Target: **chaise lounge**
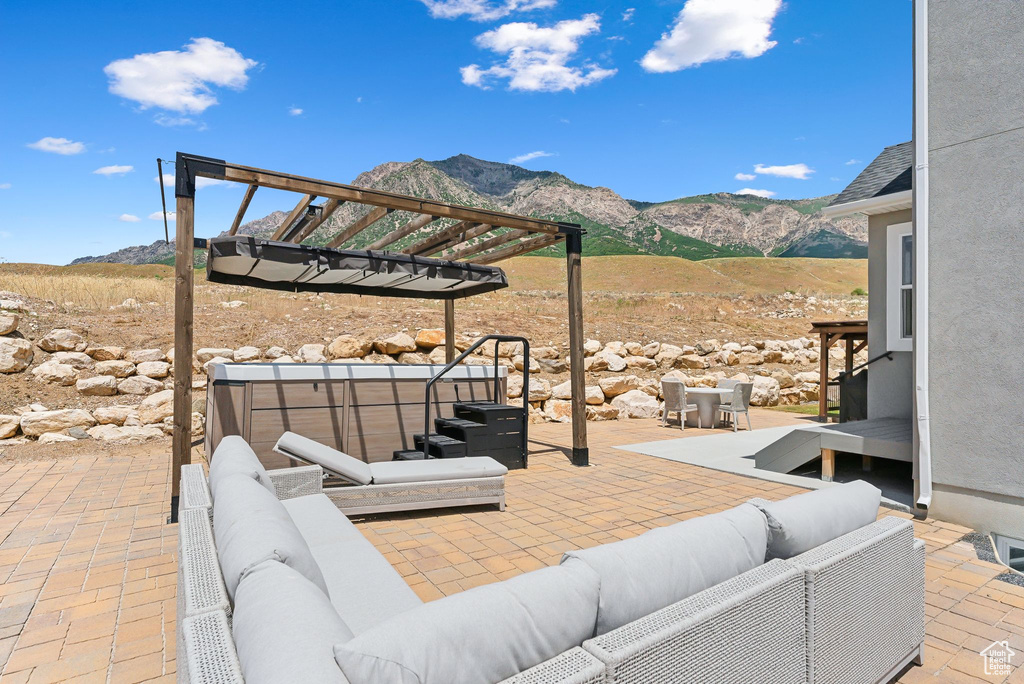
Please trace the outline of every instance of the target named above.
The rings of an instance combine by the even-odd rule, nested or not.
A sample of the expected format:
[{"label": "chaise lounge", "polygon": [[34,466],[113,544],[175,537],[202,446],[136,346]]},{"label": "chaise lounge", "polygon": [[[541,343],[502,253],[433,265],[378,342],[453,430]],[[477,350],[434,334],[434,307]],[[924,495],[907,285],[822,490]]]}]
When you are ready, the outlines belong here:
[{"label": "chaise lounge", "polygon": [[[344,514],[351,515],[470,505],[496,504],[501,511],[505,508],[504,477],[508,471],[506,466],[489,457],[472,457],[367,463],[315,441],[291,432],[284,432],[272,450],[305,466],[282,471],[300,470],[290,481],[284,483],[283,476],[275,481],[278,494],[288,498],[305,493],[309,480],[308,467],[319,468],[323,475],[337,477],[350,485],[322,487],[322,491]],[[249,448],[240,437],[228,437],[230,449]]]},{"label": "chaise lounge", "polygon": [[[920,662],[924,630],[924,544],[914,538],[912,522],[897,517],[877,518],[880,491],[860,481],[775,502],[755,500],[725,511],[654,529],[634,538],[566,553],[560,564],[424,603],[326,495],[318,493],[279,499],[277,471],[267,472],[244,442],[219,446],[206,479],[200,465],[183,467],[179,539],[178,676],[179,682],[330,682],[339,684],[504,682],[508,684],[628,682],[887,682],[912,660]],[[309,492],[321,486],[320,466],[305,470]]]}]

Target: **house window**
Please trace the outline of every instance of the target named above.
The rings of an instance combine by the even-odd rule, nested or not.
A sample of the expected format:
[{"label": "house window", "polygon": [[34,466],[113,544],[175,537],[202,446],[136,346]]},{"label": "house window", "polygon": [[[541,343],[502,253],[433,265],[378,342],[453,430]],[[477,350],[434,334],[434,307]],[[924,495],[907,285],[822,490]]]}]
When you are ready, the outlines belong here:
[{"label": "house window", "polygon": [[902,223],[888,226],[887,231],[887,322],[886,330],[887,346],[888,351],[913,351],[913,240],[911,223]]},{"label": "house window", "polygon": [[993,535],[996,547],[996,552],[999,558],[1004,564],[1017,571],[1024,572],[1024,541],[997,534]]}]

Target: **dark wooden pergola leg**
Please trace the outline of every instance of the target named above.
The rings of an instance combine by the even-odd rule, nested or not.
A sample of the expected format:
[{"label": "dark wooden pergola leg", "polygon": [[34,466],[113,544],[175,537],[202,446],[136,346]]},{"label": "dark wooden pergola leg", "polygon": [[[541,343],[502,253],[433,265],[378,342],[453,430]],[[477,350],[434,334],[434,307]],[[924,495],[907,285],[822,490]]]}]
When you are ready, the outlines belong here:
[{"label": "dark wooden pergola leg", "polygon": [[578,466],[589,466],[589,452],[587,444],[586,408],[585,399],[585,374],[584,367],[581,263],[582,237],[579,233],[570,233],[565,240],[567,259],[570,364],[571,407],[572,411],[572,464]]},{"label": "dark wooden pergola leg", "polygon": [[855,341],[850,337],[846,337],[844,341],[845,353],[845,371],[848,373],[852,372],[854,359],[854,347]]},{"label": "dark wooden pergola leg", "polygon": [[173,435],[172,440],[172,467],[171,472],[172,488],[170,522],[177,523],[181,467],[191,462],[191,389],[192,377],[194,268],[193,264],[194,244],[194,197],[178,197],[176,203],[175,290]]},{"label": "dark wooden pergola leg", "polygon": [[829,356],[828,337],[828,333],[822,333],[821,336],[819,362],[819,411],[818,416],[820,421],[827,421],[828,411],[827,404]]},{"label": "dark wooden pergola leg", "polygon": [[445,358],[447,363],[451,363],[455,357],[455,313],[454,300],[447,298],[444,302]]}]

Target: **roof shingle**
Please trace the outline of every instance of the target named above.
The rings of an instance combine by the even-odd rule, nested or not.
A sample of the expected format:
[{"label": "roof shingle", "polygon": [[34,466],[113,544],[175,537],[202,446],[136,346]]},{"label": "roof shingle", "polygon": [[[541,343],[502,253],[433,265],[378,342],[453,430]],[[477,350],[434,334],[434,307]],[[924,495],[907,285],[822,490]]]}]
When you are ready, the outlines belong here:
[{"label": "roof shingle", "polygon": [[909,141],[887,147],[828,205],[833,206],[912,189],[913,141]]}]

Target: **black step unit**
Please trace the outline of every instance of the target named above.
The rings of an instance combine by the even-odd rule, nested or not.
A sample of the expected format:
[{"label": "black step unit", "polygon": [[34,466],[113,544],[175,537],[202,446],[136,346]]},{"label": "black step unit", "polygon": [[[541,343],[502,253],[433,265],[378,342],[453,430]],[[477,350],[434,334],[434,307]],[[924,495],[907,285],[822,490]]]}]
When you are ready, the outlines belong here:
[{"label": "black step unit", "polygon": [[[523,442],[524,432],[523,411],[521,407],[485,402],[478,403],[455,403],[453,407],[455,418],[451,419],[435,421],[439,433],[446,434],[466,441],[469,455],[490,456],[510,469],[520,469],[527,467],[527,460]],[[444,429],[440,428],[443,421]]]},{"label": "black step unit", "polygon": [[[461,458],[467,456],[467,446],[466,442],[441,434],[432,433],[428,436],[429,442],[428,453],[430,457],[437,458]],[[422,452],[424,444],[424,437],[421,433],[413,435],[414,443],[414,447]]]},{"label": "black step unit", "polygon": [[393,453],[393,461],[408,460],[424,460],[424,455],[422,450],[395,450]]}]

